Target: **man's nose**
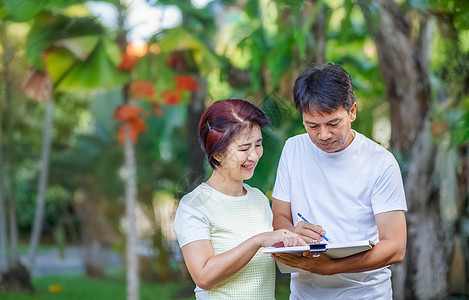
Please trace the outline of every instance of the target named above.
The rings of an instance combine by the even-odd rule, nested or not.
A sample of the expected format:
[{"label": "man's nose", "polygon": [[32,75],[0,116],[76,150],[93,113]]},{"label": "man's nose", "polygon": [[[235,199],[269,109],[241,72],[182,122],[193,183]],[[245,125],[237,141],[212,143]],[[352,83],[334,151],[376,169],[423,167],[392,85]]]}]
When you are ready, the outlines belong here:
[{"label": "man's nose", "polygon": [[318,135],[319,139],[323,140],[327,140],[331,138],[332,136],[331,132],[327,126],[321,126],[319,129]]}]

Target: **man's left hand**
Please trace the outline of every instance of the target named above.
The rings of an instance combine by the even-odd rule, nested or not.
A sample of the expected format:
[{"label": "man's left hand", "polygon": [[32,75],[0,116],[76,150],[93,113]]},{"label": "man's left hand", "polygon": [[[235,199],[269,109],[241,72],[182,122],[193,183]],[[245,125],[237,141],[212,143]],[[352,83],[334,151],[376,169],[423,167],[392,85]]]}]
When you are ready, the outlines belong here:
[{"label": "man's left hand", "polygon": [[313,273],[321,275],[330,275],[328,271],[333,263],[333,262],[327,255],[319,253],[310,253],[309,251],[305,251],[302,256],[292,254],[284,253],[276,253],[271,255],[275,260],[291,267],[297,268]]}]

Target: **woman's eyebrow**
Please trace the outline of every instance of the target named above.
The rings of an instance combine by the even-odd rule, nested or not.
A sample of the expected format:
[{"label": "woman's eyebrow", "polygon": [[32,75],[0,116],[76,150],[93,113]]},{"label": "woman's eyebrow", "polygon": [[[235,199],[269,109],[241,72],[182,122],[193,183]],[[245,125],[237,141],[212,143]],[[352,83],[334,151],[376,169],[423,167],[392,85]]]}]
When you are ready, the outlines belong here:
[{"label": "woman's eyebrow", "polygon": [[[242,147],[249,146],[253,143],[247,143],[243,144],[237,146],[239,147]],[[260,143],[264,140],[262,138],[260,139],[259,139],[254,143]]]}]

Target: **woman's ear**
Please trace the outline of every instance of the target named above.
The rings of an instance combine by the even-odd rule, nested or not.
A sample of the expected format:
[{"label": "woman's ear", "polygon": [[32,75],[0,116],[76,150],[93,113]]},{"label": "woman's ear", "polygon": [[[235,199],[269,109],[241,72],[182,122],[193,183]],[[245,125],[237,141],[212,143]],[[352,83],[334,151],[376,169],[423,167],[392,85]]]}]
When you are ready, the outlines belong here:
[{"label": "woman's ear", "polygon": [[214,158],[221,164],[221,162],[223,159],[223,154],[219,152],[218,152],[214,154],[213,157]]},{"label": "woman's ear", "polygon": [[216,152],[213,156],[213,158],[219,162],[221,162],[223,156],[219,151],[217,154]]}]

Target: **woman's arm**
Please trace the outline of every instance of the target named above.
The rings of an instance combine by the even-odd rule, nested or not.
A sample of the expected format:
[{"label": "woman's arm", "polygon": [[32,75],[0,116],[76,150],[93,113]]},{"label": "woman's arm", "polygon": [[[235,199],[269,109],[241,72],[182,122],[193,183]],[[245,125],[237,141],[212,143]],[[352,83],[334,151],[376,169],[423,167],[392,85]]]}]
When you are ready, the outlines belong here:
[{"label": "woman's arm", "polygon": [[275,231],[262,233],[254,236],[248,239],[229,251],[215,255],[212,245],[210,240],[200,240],[189,243],[185,245],[181,248],[185,262],[193,280],[201,288],[207,290],[211,289],[218,283],[232,276],[247,264],[257,252],[260,247],[266,247],[281,243],[286,246],[303,245],[307,245],[299,236],[289,231],[283,229]]}]

